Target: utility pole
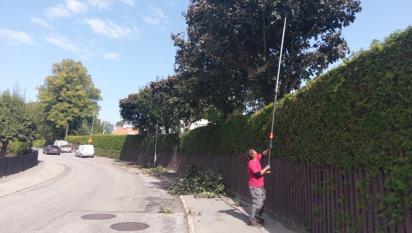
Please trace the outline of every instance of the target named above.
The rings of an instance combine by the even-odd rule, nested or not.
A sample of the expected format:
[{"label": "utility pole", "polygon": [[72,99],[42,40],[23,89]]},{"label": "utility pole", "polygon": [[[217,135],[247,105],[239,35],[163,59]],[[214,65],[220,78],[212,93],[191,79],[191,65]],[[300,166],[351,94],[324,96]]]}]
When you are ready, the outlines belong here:
[{"label": "utility pole", "polygon": [[157,153],[157,147],[158,131],[158,121],[157,119],[156,127],[155,142],[154,158],[154,167],[156,167]]},{"label": "utility pole", "polygon": [[66,127],[65,136],[65,140],[67,138],[68,134],[69,127],[69,123],[67,123]]},{"label": "utility pole", "polygon": [[94,115],[93,113],[92,119],[92,123],[91,127],[90,134],[88,141],[89,144],[91,145],[93,143],[92,136],[94,124]]}]

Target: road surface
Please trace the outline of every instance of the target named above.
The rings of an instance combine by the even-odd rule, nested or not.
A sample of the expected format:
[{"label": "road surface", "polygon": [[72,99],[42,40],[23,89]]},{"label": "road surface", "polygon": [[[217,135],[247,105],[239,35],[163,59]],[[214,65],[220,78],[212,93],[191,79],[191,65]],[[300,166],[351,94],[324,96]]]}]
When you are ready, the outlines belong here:
[{"label": "road surface", "polygon": [[171,196],[161,187],[163,183],[155,178],[140,174],[121,166],[109,159],[96,157],[92,158],[78,158],[70,154],[58,156],[40,154],[38,159],[42,161],[37,167],[21,173],[0,179],[0,233],[97,233],[122,232],[187,233],[187,224],[181,204],[178,199]]}]

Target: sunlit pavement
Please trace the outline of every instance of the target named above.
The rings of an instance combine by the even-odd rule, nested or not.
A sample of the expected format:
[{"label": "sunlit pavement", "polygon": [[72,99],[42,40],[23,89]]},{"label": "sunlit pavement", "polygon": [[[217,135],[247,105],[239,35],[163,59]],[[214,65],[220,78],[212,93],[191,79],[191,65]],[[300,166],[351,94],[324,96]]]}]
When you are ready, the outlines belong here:
[{"label": "sunlit pavement", "polygon": [[[65,154],[58,156],[40,154],[41,167],[0,180],[0,186],[14,187],[13,183],[21,183],[18,189],[3,188],[3,192],[8,194],[0,198],[0,232],[15,233],[26,233],[42,232],[46,233],[69,232],[83,233],[96,232],[100,233],[126,231],[133,232],[146,232],[167,233],[171,232],[182,233],[187,232],[187,223],[180,201],[176,198],[171,196],[163,189],[160,181],[155,178],[131,172],[113,164],[112,160],[98,157],[92,158],[78,158],[71,154]],[[27,187],[22,188],[21,184],[25,177],[29,180],[36,180],[36,182],[26,182]],[[60,172],[48,167],[65,167]],[[171,213],[161,213],[163,209],[169,209]],[[46,170],[50,170],[54,175],[47,174]],[[43,178],[35,178],[40,175]]]}]

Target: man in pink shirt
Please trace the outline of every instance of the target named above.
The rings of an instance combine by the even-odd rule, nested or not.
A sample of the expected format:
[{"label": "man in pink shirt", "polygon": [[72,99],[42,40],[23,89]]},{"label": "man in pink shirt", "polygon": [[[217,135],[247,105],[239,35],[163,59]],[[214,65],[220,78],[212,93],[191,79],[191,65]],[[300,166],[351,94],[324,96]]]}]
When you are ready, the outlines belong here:
[{"label": "man in pink shirt", "polygon": [[259,224],[263,224],[264,222],[262,218],[263,211],[264,207],[264,202],[266,198],[266,191],[264,188],[264,176],[271,173],[269,165],[262,169],[260,162],[261,158],[268,155],[268,149],[259,154],[253,149],[249,149],[247,152],[248,161],[248,165],[247,169],[248,173],[248,184],[250,192],[252,199],[252,205],[251,212],[249,218],[248,224],[253,226],[257,226],[259,222]]}]

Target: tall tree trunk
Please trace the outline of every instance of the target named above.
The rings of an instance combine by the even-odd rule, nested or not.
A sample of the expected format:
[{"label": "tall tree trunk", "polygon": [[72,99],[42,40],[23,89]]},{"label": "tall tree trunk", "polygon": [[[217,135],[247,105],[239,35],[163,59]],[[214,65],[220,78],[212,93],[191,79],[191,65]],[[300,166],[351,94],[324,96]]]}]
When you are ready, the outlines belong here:
[{"label": "tall tree trunk", "polygon": [[2,146],[0,154],[0,157],[6,156],[7,154],[7,150],[9,142],[7,140],[6,142],[2,142]]},{"label": "tall tree trunk", "polygon": [[65,140],[67,138],[68,134],[69,124],[67,124],[66,127],[65,136]]}]

